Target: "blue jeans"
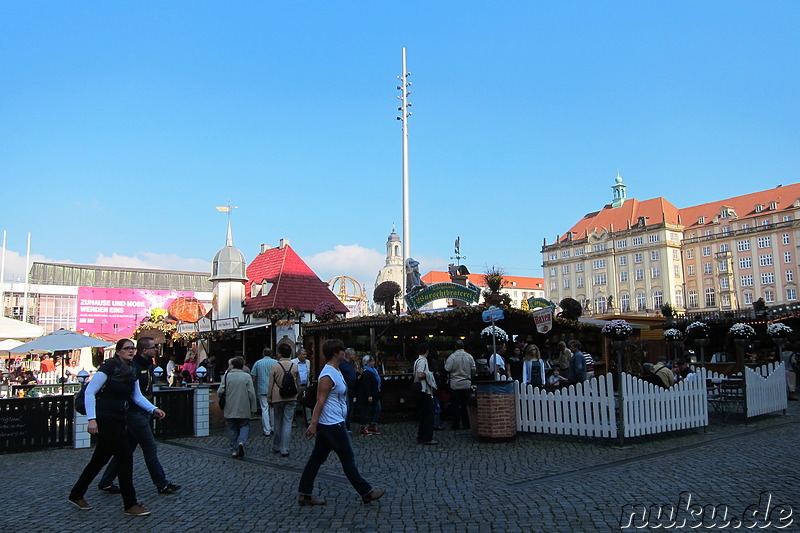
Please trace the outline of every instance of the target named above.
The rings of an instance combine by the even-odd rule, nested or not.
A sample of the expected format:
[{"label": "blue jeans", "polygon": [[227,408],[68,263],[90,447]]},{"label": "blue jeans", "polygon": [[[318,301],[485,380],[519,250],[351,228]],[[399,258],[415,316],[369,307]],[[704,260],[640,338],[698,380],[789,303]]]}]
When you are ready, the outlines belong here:
[{"label": "blue jeans", "polygon": [[[126,420],[128,439],[133,453],[137,445],[141,446],[144,460],[151,478],[157,489],[162,489],[168,485],[165,473],[158,458],[156,442],[150,425],[152,416],[139,408],[132,408],[127,412]],[[118,459],[113,457],[99,482],[100,487],[111,486],[118,475],[119,467]]]},{"label": "blue jeans", "polygon": [[231,448],[231,451],[237,451],[239,442],[243,444],[247,441],[249,434],[249,428],[250,420],[248,419],[226,418],[226,428]]},{"label": "blue jeans", "polygon": [[289,453],[289,444],[292,426],[296,405],[296,400],[277,402],[273,403],[272,407],[274,416],[274,433],[272,449],[279,452],[284,455]]},{"label": "blue jeans", "polygon": [[314,448],[301,476],[298,490],[300,495],[312,495],[315,478],[321,466],[327,458],[331,451],[335,452],[339,458],[346,476],[358,494],[363,497],[372,492],[372,487],[359,473],[355,460],[355,455],[350,437],[344,422],[333,425],[326,425],[318,424]]},{"label": "blue jeans", "polygon": [[375,397],[372,402],[365,401],[361,411],[361,418],[360,420],[361,426],[365,426],[369,423],[376,424],[380,421],[380,417],[382,409],[380,398]]}]

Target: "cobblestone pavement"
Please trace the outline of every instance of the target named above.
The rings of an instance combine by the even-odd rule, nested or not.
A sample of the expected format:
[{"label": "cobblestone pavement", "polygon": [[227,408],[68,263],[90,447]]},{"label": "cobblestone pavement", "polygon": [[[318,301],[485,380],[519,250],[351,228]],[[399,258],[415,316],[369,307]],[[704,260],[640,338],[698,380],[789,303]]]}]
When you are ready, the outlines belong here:
[{"label": "cobblestone pavement", "polygon": [[[185,438],[159,443],[161,460],[170,479],[184,487],[177,495],[158,495],[150,481],[139,452],[134,462],[138,498],[154,514],[139,518],[123,516],[120,496],[101,493],[93,485],[86,497],[95,509],[81,512],[66,501],[67,492],[90,457],[91,450],[62,449],[0,456],[0,479],[4,480],[0,532],[53,532],[122,531],[148,532],[373,531],[433,531],[440,532],[537,531],[575,532],[620,530],[623,505],[677,503],[681,492],[688,491],[699,504],[726,505],[739,517],[749,505],[758,504],[761,491],[770,492],[775,500],[800,512],[800,483],[796,465],[800,464],[800,405],[792,401],[786,415],[774,414],[747,421],[731,420],[725,425],[713,420],[708,429],[630,440],[622,449],[614,441],[522,434],[513,443],[491,444],[474,442],[469,431],[437,431],[438,447],[415,444],[416,426],[411,421],[382,425],[383,436],[353,437],[360,471],[375,487],[389,490],[384,499],[364,506],[344,477],[335,455],[328,459],[317,480],[317,493],[329,500],[326,506],[300,508],[296,502],[298,480],[313,443],[293,429],[290,458],[282,458],[271,453],[271,438],[261,436],[258,423],[254,421],[244,460],[232,460],[222,433],[204,439]],[[800,514],[795,512],[794,523],[782,531],[800,531]]]}]

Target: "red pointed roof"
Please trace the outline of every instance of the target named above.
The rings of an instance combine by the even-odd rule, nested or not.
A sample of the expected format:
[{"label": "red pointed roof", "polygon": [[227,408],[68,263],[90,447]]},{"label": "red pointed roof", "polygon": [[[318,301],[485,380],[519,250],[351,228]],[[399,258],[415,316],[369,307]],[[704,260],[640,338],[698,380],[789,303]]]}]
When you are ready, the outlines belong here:
[{"label": "red pointed roof", "polygon": [[[246,272],[248,280],[246,284],[245,313],[274,309],[292,309],[312,313],[321,302],[328,302],[334,305],[335,313],[347,313],[348,309],[330,290],[327,284],[321,280],[288,244],[281,247],[269,249],[259,254],[247,267]],[[273,284],[267,293],[251,297],[253,283],[266,285],[268,283]]]},{"label": "red pointed roof", "polygon": [[[587,214],[570,229],[576,239],[584,238],[595,230],[617,231],[627,229],[629,223],[631,227],[636,225],[643,216],[646,220],[646,224],[652,225],[661,223],[665,221],[674,224],[679,224],[679,210],[662,196],[651,199],[640,201],[634,198],[628,199],[621,206],[614,208],[609,204],[599,211]],[[568,234],[559,237],[559,241],[564,241],[568,239]]]}]

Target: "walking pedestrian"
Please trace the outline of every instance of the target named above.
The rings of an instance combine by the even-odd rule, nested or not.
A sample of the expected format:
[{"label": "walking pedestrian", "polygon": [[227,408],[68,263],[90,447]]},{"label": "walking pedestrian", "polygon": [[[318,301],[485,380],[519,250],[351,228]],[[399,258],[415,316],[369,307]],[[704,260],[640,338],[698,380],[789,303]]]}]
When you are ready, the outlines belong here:
[{"label": "walking pedestrian", "polygon": [[386,493],[385,489],[374,489],[361,475],[358,470],[350,436],[345,427],[345,421],[347,413],[347,386],[339,368],[345,356],[345,345],[340,339],[329,339],[323,345],[323,353],[326,363],[319,377],[317,399],[312,415],[312,419],[305,433],[308,438],[317,437],[312,452],[301,476],[298,488],[300,505],[325,505],[326,501],[313,495],[313,486],[318,471],[329,455],[331,451],[335,452],[341,462],[344,473],[365,504],[380,498]]},{"label": "walking pedestrian", "polygon": [[358,382],[358,391],[357,402],[361,407],[361,421],[360,434],[366,436],[381,434],[378,425],[381,413],[381,400],[380,396],[381,384],[381,378],[378,372],[375,368],[375,360],[371,355],[367,355],[362,358],[363,370]]},{"label": "walking pedestrian", "polygon": [[[306,390],[312,381],[311,376],[311,367],[310,362],[307,357],[307,352],[303,346],[299,345],[296,349],[296,358],[292,359],[292,363],[297,365],[300,381],[300,392],[299,397],[303,396]],[[308,417],[306,409],[300,402],[297,402],[299,407],[302,412],[305,426],[308,427]]]},{"label": "walking pedestrian", "polygon": [[357,380],[357,373],[355,367],[355,351],[351,348],[347,348],[345,351],[345,356],[340,365],[339,368],[345,380],[347,387],[348,399],[347,404],[346,427],[349,433],[351,430],[351,415],[354,397],[355,397]]},{"label": "walking pedestrian", "polygon": [[[174,494],[182,487],[168,481],[157,454],[157,445],[151,427],[151,414],[134,404],[129,406],[126,416],[126,424],[130,447],[132,452],[140,445],[145,463],[152,481],[160,494]],[[138,386],[142,394],[149,402],[153,403],[153,371],[155,367],[153,356],[158,350],[155,341],[152,337],[142,337],[137,340],[136,353],[131,362],[131,366],[137,378]],[[121,492],[120,488],[113,483],[119,472],[119,464],[117,459],[113,456],[98,484],[99,490],[116,494]]]},{"label": "walking pedestrian", "polygon": [[269,348],[264,348],[262,352],[262,359],[256,362],[250,372],[255,386],[257,396],[261,409],[262,432],[264,436],[271,436],[273,429],[274,413],[269,401],[270,382],[269,379],[271,367],[277,362],[272,356],[272,350]]},{"label": "walking pedestrian", "polygon": [[434,376],[429,368],[427,359],[429,350],[428,343],[420,343],[417,349],[419,355],[414,365],[414,383],[420,382],[421,388],[421,395],[418,400],[418,406],[420,418],[417,437],[417,442],[427,445],[437,445],[438,441],[433,440],[434,412],[433,396],[436,392],[436,385]]},{"label": "walking pedestrian", "polygon": [[[273,443],[272,448],[274,453],[279,453],[283,457],[289,457],[289,443],[299,387],[299,375],[297,367],[291,361],[292,349],[289,344],[280,344],[277,349],[280,360],[270,368],[270,401],[275,422]],[[280,389],[287,371],[295,382],[294,395],[285,396]]]},{"label": "walking pedestrian", "polygon": [[252,379],[243,371],[244,361],[243,357],[238,356],[231,359],[229,369],[225,374],[218,390],[218,394],[225,393],[226,403],[224,410],[224,417],[226,421],[226,427],[233,458],[243,458],[245,454],[245,447],[249,434],[250,415],[257,411],[256,397]]},{"label": "walking pedestrian", "polygon": [[130,339],[122,339],[116,343],[114,356],[101,364],[85,391],[85,401],[89,433],[97,436],[97,444],[91,459],[72,488],[68,500],[82,510],[89,510],[93,508],[84,498],[87,488],[113,455],[117,459],[119,480],[125,515],[144,516],[151,514],[137,501],[133,480],[133,456],[126,428],[126,408],[130,403],[134,403],[146,412],[161,420],[166,416],[165,412],[152,405],[142,394],[131,364],[134,354],[134,342]]}]

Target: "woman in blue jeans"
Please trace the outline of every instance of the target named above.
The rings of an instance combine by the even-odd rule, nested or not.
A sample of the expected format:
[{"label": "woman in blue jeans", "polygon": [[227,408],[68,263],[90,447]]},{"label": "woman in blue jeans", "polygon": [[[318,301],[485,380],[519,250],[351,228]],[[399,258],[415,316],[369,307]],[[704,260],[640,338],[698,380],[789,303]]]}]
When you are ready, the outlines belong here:
[{"label": "woman in blue jeans", "polygon": [[375,489],[361,476],[356,465],[355,456],[349,434],[345,425],[347,413],[347,387],[339,368],[339,363],[343,360],[345,352],[344,342],[337,339],[329,339],[324,344],[322,350],[327,363],[319,375],[317,398],[310,423],[305,434],[309,438],[317,437],[312,453],[302,473],[299,485],[299,505],[323,505],[327,503],[324,499],[313,496],[313,484],[319,469],[332,450],[339,457],[344,473],[362,499],[363,503],[367,504],[382,497],[386,493],[385,489]]}]

